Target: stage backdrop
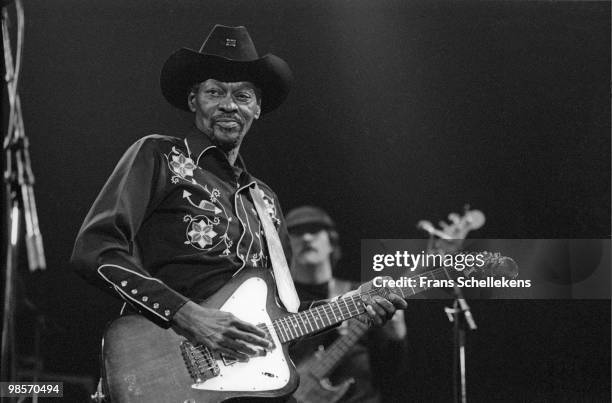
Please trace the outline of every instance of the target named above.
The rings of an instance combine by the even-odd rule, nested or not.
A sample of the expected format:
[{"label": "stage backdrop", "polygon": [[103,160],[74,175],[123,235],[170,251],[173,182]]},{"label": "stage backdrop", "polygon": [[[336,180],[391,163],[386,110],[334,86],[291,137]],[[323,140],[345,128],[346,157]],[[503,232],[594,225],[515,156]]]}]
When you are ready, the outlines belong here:
[{"label": "stage backdrop", "polygon": [[[120,302],[86,284],[70,271],[68,263],[74,237],[91,203],[123,152],[134,140],[151,133],[181,136],[190,124],[189,116],[167,105],[159,90],[159,71],[167,56],[180,47],[199,48],[213,24],[246,25],[261,55],[271,52],[285,59],[294,71],[295,84],[285,104],[256,123],[242,148],[248,169],[277,191],[285,211],[300,204],[315,204],[327,210],[338,224],[345,256],[338,274],[355,280],[359,274],[359,241],[363,238],[422,237],[414,226],[419,219],[438,220],[468,204],[485,212],[488,224],[473,236],[485,238],[535,238],[610,237],[610,3],[577,2],[314,1],[131,1],[29,0],[25,2],[26,19],[25,50],[21,89],[26,131],[31,140],[32,165],[37,178],[36,191],[49,268],[45,273],[21,276],[21,292],[48,319],[43,344],[46,371],[96,378],[100,338],[106,322],[116,314]],[[474,303],[480,328],[470,339],[468,358],[469,395],[472,401],[514,401],[585,395],[596,401],[609,396],[610,380],[610,301]],[[397,388],[388,392],[396,398],[450,401],[451,331],[439,304],[415,301],[408,312],[410,364],[395,375],[379,372]],[[33,309],[20,309],[21,351],[31,350]]]}]

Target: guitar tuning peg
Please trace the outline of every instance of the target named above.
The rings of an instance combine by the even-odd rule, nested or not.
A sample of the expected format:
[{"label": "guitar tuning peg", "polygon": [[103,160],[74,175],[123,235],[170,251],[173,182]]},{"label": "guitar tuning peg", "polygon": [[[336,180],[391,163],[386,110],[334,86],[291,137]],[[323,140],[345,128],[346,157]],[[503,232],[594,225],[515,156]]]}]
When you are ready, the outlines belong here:
[{"label": "guitar tuning peg", "polygon": [[459,214],[452,212],[454,213],[450,213],[448,216],[449,221],[454,224],[458,224],[461,220],[461,218],[459,215]]}]

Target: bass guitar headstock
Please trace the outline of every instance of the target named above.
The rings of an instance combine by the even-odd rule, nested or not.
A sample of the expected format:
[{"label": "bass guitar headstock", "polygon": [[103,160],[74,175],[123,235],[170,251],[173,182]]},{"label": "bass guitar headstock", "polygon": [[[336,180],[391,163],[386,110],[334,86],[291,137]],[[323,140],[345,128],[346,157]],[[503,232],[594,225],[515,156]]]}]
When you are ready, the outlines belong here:
[{"label": "bass guitar headstock", "polygon": [[434,227],[432,223],[423,219],[417,223],[417,228],[421,229],[430,234],[431,238],[428,244],[428,252],[433,253],[452,253],[461,249],[464,240],[467,236],[469,232],[480,228],[485,224],[486,220],[485,215],[479,210],[471,210],[469,205],[465,205],[463,216],[453,212],[448,215],[449,223],[442,221],[439,222],[439,229]]}]

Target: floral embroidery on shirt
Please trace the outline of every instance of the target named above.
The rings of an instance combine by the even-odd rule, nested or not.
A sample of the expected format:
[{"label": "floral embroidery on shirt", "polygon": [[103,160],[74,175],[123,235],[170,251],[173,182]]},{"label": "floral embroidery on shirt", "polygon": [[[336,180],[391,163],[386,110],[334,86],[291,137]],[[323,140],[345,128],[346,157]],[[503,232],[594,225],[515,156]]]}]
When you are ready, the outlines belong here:
[{"label": "floral embroidery on shirt", "polygon": [[198,244],[200,248],[204,248],[208,245],[210,245],[213,243],[213,239],[217,234],[213,229],[212,225],[207,224],[203,219],[198,222],[193,222],[191,226],[192,229],[186,234],[189,236],[191,244]]},{"label": "floral embroidery on shirt", "polygon": [[191,158],[187,157],[180,152],[173,146],[172,151],[171,159],[172,160],[168,159],[170,168],[177,176],[172,178],[173,183],[177,183],[179,178],[179,177],[184,179],[193,176],[193,172],[196,168],[196,166]]},{"label": "floral embroidery on shirt", "polygon": [[[204,199],[200,200],[194,197],[194,193],[184,189],[180,197],[191,206],[208,214],[188,215],[182,219],[188,223],[186,230],[186,240],[184,244],[190,245],[199,250],[208,251],[223,243],[224,248],[222,254],[227,256],[231,253],[229,248],[234,244],[229,238],[228,233],[231,220],[219,199],[222,195],[219,189],[215,187],[211,188],[205,184],[200,184],[193,175],[198,168],[194,163],[190,154],[186,155],[180,150],[173,146],[170,154],[165,154],[169,169],[175,174],[171,178],[171,182],[175,184],[182,182],[201,188],[208,196],[208,200]],[[220,235],[218,226],[224,217],[227,224],[224,232]]]},{"label": "floral embroidery on shirt", "polygon": [[184,243],[192,246],[200,250],[209,250],[214,248],[223,243],[225,247],[223,252],[224,256],[230,253],[229,249],[233,243],[227,234],[227,232],[220,236],[217,242],[215,244],[215,238],[219,235],[213,228],[220,223],[220,218],[216,217],[213,219],[203,215],[192,216],[190,215],[186,215],[183,220],[188,223],[186,231],[186,236],[187,240]]}]

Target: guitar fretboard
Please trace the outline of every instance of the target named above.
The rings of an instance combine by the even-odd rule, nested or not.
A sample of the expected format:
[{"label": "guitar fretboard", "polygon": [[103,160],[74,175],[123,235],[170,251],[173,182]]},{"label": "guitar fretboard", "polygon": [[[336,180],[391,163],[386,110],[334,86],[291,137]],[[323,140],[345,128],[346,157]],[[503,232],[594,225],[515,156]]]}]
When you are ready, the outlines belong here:
[{"label": "guitar fretboard", "polygon": [[294,314],[285,316],[273,321],[274,329],[282,344],[318,332],[366,312],[362,299],[376,295],[386,296],[391,291],[401,296],[405,299],[432,288],[427,284],[421,285],[417,278],[420,277],[431,280],[449,280],[456,276],[456,271],[452,269],[440,268],[411,277],[416,279],[416,286],[396,287],[391,289],[383,288],[376,288],[361,294],[356,294]]},{"label": "guitar fretboard", "polygon": [[429,282],[426,280],[452,280],[456,278],[459,272],[451,268],[442,268],[444,267],[415,275],[408,279],[414,279],[414,286],[396,287],[391,290],[405,299],[430,289],[433,287],[434,282]]},{"label": "guitar fretboard", "polygon": [[365,308],[361,302],[361,294],[356,294],[351,296],[339,299],[335,301],[306,310],[299,313],[285,316],[274,321],[273,326],[281,342],[285,343],[322,330],[332,326],[365,312]]}]

